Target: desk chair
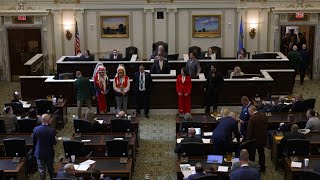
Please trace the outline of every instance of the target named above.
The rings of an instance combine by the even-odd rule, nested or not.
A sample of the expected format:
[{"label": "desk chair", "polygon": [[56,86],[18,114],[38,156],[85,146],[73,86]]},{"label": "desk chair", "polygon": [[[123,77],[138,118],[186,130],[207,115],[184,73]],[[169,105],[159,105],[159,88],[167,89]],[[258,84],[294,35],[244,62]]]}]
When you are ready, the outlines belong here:
[{"label": "desk chair", "polygon": [[246,149],[248,151],[249,155],[250,162],[251,161],[255,161],[256,145],[256,140],[249,140],[245,142],[240,144],[240,152],[242,149]]},{"label": "desk chair", "polygon": [[5,103],[5,106],[11,106],[12,110],[13,110],[13,114],[17,115],[21,115],[25,114],[25,111],[23,107],[23,104],[19,102],[12,102],[8,103]]},{"label": "desk chair", "polygon": [[38,99],[36,100],[35,100],[37,112],[40,114],[51,113],[53,113],[53,102],[51,100],[43,99]]},{"label": "desk chair", "polygon": [[[306,139],[288,139],[284,145],[284,155],[287,156],[308,156],[309,154],[310,141]],[[294,152],[296,153],[293,153]]]},{"label": "desk chair", "polygon": [[182,121],[180,125],[179,131],[182,132],[188,132],[188,128],[192,128],[190,127],[197,128],[201,128],[202,130],[202,122],[194,121]]},{"label": "desk chair", "polygon": [[4,121],[3,119],[0,119],[0,134],[6,134],[6,130],[5,126]]},{"label": "desk chair", "polygon": [[130,120],[118,119],[112,119],[111,122],[111,129],[112,133],[124,133],[128,131],[129,130],[130,132],[130,127],[131,123]]},{"label": "desk chair", "polygon": [[152,52],[156,51],[157,49],[158,51],[158,46],[161,45],[164,47],[164,51],[168,54],[168,43],[166,43],[162,41],[159,41],[152,44]]},{"label": "desk chair", "polygon": [[292,104],[287,104],[289,105],[286,105],[281,108],[279,112],[287,112],[285,113],[289,112],[290,108],[291,110]]},{"label": "desk chair", "polygon": [[195,180],[214,180],[218,179],[218,175],[216,174],[211,174],[209,175],[205,175],[200,177],[192,178]]},{"label": "desk chair", "polygon": [[193,52],[196,59],[201,59],[201,48],[197,46],[196,46],[189,47],[189,51],[188,49],[189,55],[192,51],[192,54]]},{"label": "desk chair", "polygon": [[65,154],[69,157],[72,155],[75,155],[77,157],[90,157],[92,155],[93,151],[89,151],[85,149],[85,147],[84,142],[74,141],[63,141],[63,145]]},{"label": "desk chair", "polygon": [[136,47],[132,46],[128,47],[126,49],[126,55],[125,59],[128,61],[130,61],[133,54],[138,54],[138,49]]},{"label": "desk chair", "polygon": [[124,157],[122,156],[128,157],[129,153],[129,149],[128,140],[109,140],[107,141],[106,142],[106,150],[105,155],[109,157]]},{"label": "desk chair", "polygon": [[316,100],[317,99],[305,99],[307,100],[303,100],[303,103],[306,105],[307,109],[314,109],[315,104]]},{"label": "desk chair", "polygon": [[201,156],[205,155],[204,148],[204,143],[190,142],[186,142],[188,143],[181,143],[181,154],[185,153],[188,156]]},{"label": "desk chair", "polygon": [[37,120],[26,118],[22,119],[17,120],[18,128],[18,132],[21,133],[33,133],[34,128],[37,126]]},{"label": "desk chair", "polygon": [[73,119],[73,121],[75,133],[88,133],[92,132],[91,123],[85,120],[79,119]]}]

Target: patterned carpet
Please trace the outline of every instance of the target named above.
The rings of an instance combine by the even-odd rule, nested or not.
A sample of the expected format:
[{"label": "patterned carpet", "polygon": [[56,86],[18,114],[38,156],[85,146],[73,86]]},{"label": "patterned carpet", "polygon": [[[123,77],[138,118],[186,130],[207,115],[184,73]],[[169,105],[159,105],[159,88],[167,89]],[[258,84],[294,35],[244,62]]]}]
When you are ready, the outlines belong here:
[{"label": "patterned carpet", "polygon": [[[150,174],[156,180],[176,180],[175,163],[177,158],[173,151],[175,146],[175,115],[151,115],[150,119],[142,119],[140,130],[141,134],[140,135],[141,139],[140,143],[139,152],[137,155],[137,161],[133,175],[133,180],[143,180],[145,174]],[[316,111],[320,112],[320,106],[319,102],[320,98],[320,86],[319,88],[320,80],[316,81],[305,81],[305,83],[302,87],[297,80],[294,90],[294,93],[302,93],[305,98],[317,98]],[[20,90],[19,83],[8,82],[0,81],[1,96],[0,103],[1,108],[3,108],[3,104],[11,100],[12,93],[16,90]],[[284,173],[281,171],[275,171],[274,167],[270,160],[270,150],[266,150],[266,163],[267,169],[265,173],[262,173],[262,180],[280,180],[284,179]],[[69,121],[63,130],[58,131],[58,136],[70,136],[73,131],[72,122]],[[62,143],[60,141],[55,148],[56,156],[55,161],[58,161],[59,158],[63,153]],[[72,119],[72,114],[75,114],[76,110],[75,108],[68,108],[68,115],[69,119]],[[28,178],[31,180],[37,180],[39,176],[37,173]]]}]

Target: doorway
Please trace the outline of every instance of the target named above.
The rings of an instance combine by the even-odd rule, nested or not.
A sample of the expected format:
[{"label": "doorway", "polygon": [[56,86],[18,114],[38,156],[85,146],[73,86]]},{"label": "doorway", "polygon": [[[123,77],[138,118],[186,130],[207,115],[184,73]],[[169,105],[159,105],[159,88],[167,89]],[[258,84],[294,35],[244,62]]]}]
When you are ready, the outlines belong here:
[{"label": "doorway", "polygon": [[[290,45],[289,46],[291,37],[294,36],[296,40],[296,45],[298,46],[299,50],[301,49],[301,45],[303,45],[299,42],[304,38],[306,43],[307,49],[310,53],[309,66],[306,71],[306,77],[307,75],[309,79],[312,79],[313,61],[314,44],[315,30],[315,26],[305,25],[288,25],[284,26],[281,26],[281,34],[280,51],[286,56],[287,56],[289,51],[293,49]],[[301,33],[303,38],[299,38],[298,34]]]},{"label": "doorway", "polygon": [[25,72],[24,64],[31,58],[35,55],[39,53],[42,53],[41,36],[41,32],[40,28],[38,29],[7,29],[8,37],[9,54],[10,62],[11,80],[14,81],[19,81],[19,76],[26,75]]}]

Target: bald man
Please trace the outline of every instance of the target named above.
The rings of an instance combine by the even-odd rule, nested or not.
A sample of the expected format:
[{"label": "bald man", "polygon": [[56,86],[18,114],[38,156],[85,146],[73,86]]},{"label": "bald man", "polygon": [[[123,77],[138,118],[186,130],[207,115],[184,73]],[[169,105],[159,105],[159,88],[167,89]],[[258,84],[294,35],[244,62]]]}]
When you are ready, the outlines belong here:
[{"label": "bald man", "polygon": [[187,180],[191,180],[198,179],[200,177],[208,176],[212,174],[208,173],[205,173],[204,170],[203,166],[199,161],[197,164],[196,162],[195,169],[196,173],[191,175],[187,178]]},{"label": "bald man", "polygon": [[62,178],[70,180],[83,180],[83,177],[79,177],[79,178],[75,176],[75,173],[76,171],[73,164],[71,163],[69,163],[65,165],[63,169],[63,171],[59,171],[57,174],[57,178],[61,178],[62,180]]},{"label": "bald man", "polygon": [[126,115],[124,111],[120,111],[117,113],[117,117],[120,119],[125,119],[126,118],[125,115]]},{"label": "bald man", "polygon": [[54,150],[54,146],[56,143],[56,132],[54,128],[49,127],[50,117],[48,114],[43,114],[42,117],[42,124],[34,128],[33,137],[34,156],[36,157],[37,161],[38,168],[40,175],[40,179],[42,180],[46,180],[46,170],[47,168],[51,179],[53,178],[53,170]]},{"label": "bald man", "polygon": [[196,132],[195,128],[192,127],[188,129],[188,137],[184,138],[179,145],[178,143],[174,151],[176,153],[181,153],[181,148],[180,144],[182,143],[186,143],[193,142],[203,143],[202,138],[197,137],[195,136]]},{"label": "bald man", "polygon": [[291,50],[288,54],[287,58],[289,59],[289,63],[291,66],[296,72],[299,71],[300,65],[300,61],[301,57],[300,52],[296,51],[298,50],[298,48],[295,44],[292,49],[294,50],[292,52]]},{"label": "bald man", "polygon": [[[248,160],[248,166],[253,168],[259,170],[259,165],[255,162]],[[242,149],[240,152],[240,157],[247,156],[245,157],[249,158],[249,154],[247,150],[246,149]],[[236,162],[232,165],[231,170],[232,171],[233,171],[241,167],[240,161],[238,162]]]}]

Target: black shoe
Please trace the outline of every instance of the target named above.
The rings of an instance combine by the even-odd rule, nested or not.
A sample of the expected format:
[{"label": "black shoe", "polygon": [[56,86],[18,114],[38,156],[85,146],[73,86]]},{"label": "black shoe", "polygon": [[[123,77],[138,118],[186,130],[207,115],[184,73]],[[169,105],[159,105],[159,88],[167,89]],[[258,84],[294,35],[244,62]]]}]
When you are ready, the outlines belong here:
[{"label": "black shoe", "polygon": [[149,115],[145,115],[145,118],[149,119]]}]

